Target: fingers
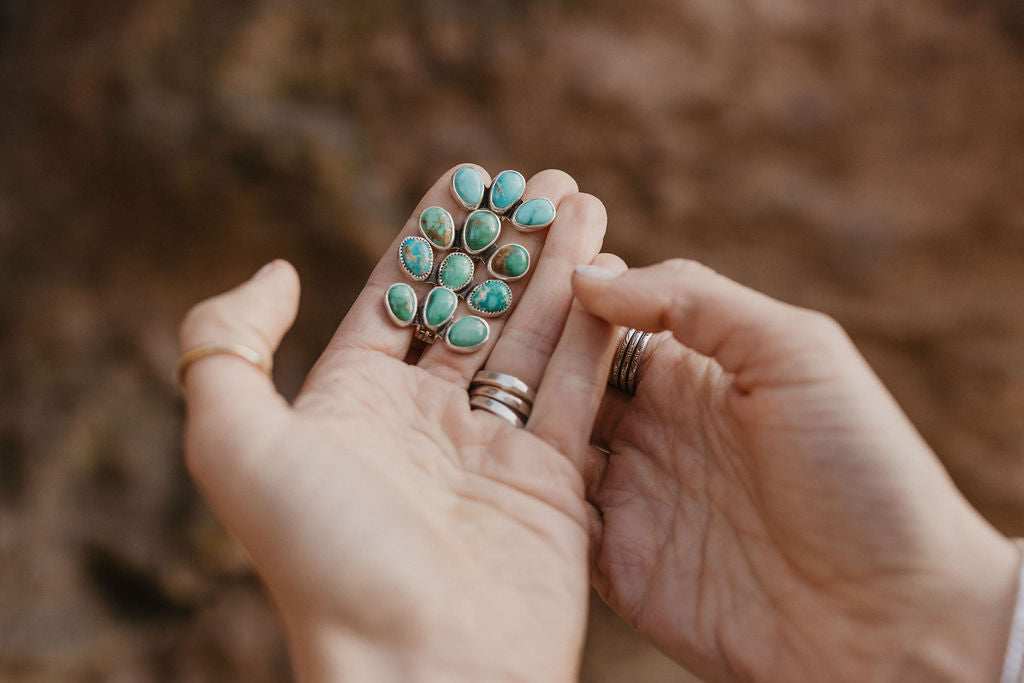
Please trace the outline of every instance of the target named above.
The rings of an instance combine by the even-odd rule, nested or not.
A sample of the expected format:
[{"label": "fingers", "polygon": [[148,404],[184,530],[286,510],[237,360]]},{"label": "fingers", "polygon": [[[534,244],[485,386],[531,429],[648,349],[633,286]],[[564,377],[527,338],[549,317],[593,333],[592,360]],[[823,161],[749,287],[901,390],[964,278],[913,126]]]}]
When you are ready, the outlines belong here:
[{"label": "fingers", "polygon": [[[582,471],[590,459],[603,459],[589,444],[595,418],[606,388],[609,366],[617,344],[618,334],[616,326],[592,315],[577,301],[573,306],[560,339],[541,382],[534,405],[528,429],[568,457]],[[593,264],[612,273],[621,273],[627,269],[623,261],[612,254],[600,254]]]},{"label": "fingers", "polygon": [[[607,215],[602,202],[590,195],[575,192],[562,201],[556,221],[551,227],[530,286],[505,326],[486,364],[486,368],[516,376],[532,387],[537,387],[562,333],[573,299],[571,276],[576,265],[591,262],[600,250],[607,224]],[[603,262],[622,263],[617,259]]]},{"label": "fingers", "polygon": [[[277,392],[270,377],[246,360],[232,355],[210,355],[195,361],[186,370],[183,378],[188,416],[186,428],[186,455],[190,465],[202,469],[204,456],[239,452],[259,444],[262,436],[287,414],[287,404]],[[267,363],[271,360],[282,338],[295,320],[299,297],[299,278],[290,263],[278,260],[267,265],[251,279],[230,291],[197,304],[185,316],[180,331],[180,346],[183,353],[206,344],[240,344],[255,350]]]},{"label": "fingers", "polygon": [[[513,297],[512,319],[533,304],[526,298],[535,288],[538,274],[542,272],[551,253],[548,247],[552,242],[556,227],[561,221],[563,226],[564,198],[577,192],[577,185],[569,175],[559,170],[545,170],[531,177],[525,188],[524,199],[543,197],[550,199],[558,209],[555,224],[545,230],[527,234],[514,229],[509,222],[503,220],[500,244],[516,243],[525,247],[531,254],[530,272],[521,280],[509,283]],[[459,384],[468,385],[473,375],[482,367],[490,352],[503,336],[509,322],[502,316],[488,320],[491,329],[489,341],[482,347],[470,354],[459,354],[447,349],[443,343],[436,343],[426,350],[418,363],[419,367]],[[457,320],[470,312],[463,303],[456,315]],[[486,273],[480,276],[475,279],[480,282],[489,277]],[[568,271],[564,277],[568,288]]]},{"label": "fingers", "polygon": [[649,331],[669,330],[684,345],[714,359],[727,371],[735,375],[737,388],[748,389],[759,384],[775,384],[803,381],[807,364],[801,364],[800,354],[831,346],[838,340],[846,339],[839,326],[826,316],[780,302],[737,283],[696,262],[676,259],[645,268],[630,270],[623,274],[586,266],[578,268],[573,277],[574,290],[581,303],[593,314],[611,322]]},{"label": "fingers", "polygon": [[[399,233],[375,266],[365,286],[344,318],[310,376],[310,383],[314,384],[329,378],[344,361],[347,353],[356,350],[376,351],[398,359],[404,359],[412,343],[413,327],[397,327],[388,318],[384,303],[385,291],[394,283],[403,282],[412,286],[421,303],[431,287],[415,283],[402,272],[398,259],[399,246],[406,237],[419,234],[419,218],[423,210],[431,206],[439,206],[449,211],[456,225],[461,225],[468,212],[457,206],[451,195],[452,176],[456,170],[469,165],[479,170],[485,181],[489,183],[489,177],[485,170],[473,164],[460,164],[443,174],[423,197]],[[442,257],[445,252],[435,251],[435,258]]]}]

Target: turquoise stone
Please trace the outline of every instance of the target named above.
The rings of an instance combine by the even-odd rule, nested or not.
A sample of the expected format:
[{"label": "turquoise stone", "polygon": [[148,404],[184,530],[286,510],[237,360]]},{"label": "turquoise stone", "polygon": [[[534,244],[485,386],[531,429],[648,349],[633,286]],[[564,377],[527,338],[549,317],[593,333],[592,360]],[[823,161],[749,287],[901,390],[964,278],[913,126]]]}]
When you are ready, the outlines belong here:
[{"label": "turquoise stone", "polygon": [[496,316],[506,311],[511,304],[512,300],[511,290],[507,284],[499,280],[488,280],[474,289],[467,300],[467,305],[474,311],[487,316]]},{"label": "turquoise stone", "polygon": [[403,326],[411,323],[416,312],[417,300],[415,292],[410,285],[403,283],[397,283],[390,286],[386,292],[385,303],[387,308],[395,322]]},{"label": "turquoise stone", "polygon": [[484,191],[484,184],[483,177],[475,168],[467,166],[459,169],[453,176],[453,183],[452,187],[453,193],[458,202],[467,210],[472,210],[478,208],[483,199]]},{"label": "turquoise stone", "polygon": [[492,210],[500,214],[507,210],[521,198],[525,190],[526,181],[522,175],[515,171],[504,171],[497,176],[491,187],[490,204]]},{"label": "turquoise stone", "polygon": [[486,321],[476,316],[468,316],[458,320],[449,327],[446,333],[446,339],[448,346],[458,351],[471,351],[486,342],[489,335],[489,327]]},{"label": "turquoise stone", "polygon": [[448,250],[452,245],[455,238],[455,226],[452,217],[445,209],[433,205],[422,212],[419,221],[420,231],[433,245],[442,250]]},{"label": "turquoise stone", "polygon": [[424,323],[428,329],[435,330],[449,321],[454,314],[458,303],[458,298],[455,293],[444,287],[435,287],[427,296],[424,307]]},{"label": "turquoise stone", "polygon": [[500,220],[496,214],[486,210],[478,210],[473,212],[467,217],[464,227],[462,241],[466,251],[475,254],[491,246],[498,238],[500,234]]},{"label": "turquoise stone", "polygon": [[439,281],[441,285],[455,291],[461,290],[472,280],[475,269],[473,261],[468,255],[458,252],[449,255],[442,263],[439,270]]},{"label": "turquoise stone", "polygon": [[537,198],[528,200],[520,205],[513,214],[512,221],[514,225],[526,231],[538,230],[549,226],[554,220],[556,211],[552,202],[545,198]]},{"label": "turquoise stone", "polygon": [[411,278],[418,281],[424,280],[429,276],[433,266],[433,252],[428,242],[420,237],[408,237],[400,244],[399,259],[402,267]]},{"label": "turquoise stone", "polygon": [[525,275],[529,268],[530,260],[529,252],[519,244],[508,244],[498,249],[491,257],[488,263],[488,268],[491,274],[501,279],[510,280],[518,279]]}]

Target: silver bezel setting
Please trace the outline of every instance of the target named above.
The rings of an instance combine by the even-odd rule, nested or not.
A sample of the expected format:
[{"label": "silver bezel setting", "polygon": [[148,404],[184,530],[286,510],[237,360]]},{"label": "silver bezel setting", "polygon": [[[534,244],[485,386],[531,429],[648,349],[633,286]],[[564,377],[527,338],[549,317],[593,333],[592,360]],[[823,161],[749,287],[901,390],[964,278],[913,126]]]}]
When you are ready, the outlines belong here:
[{"label": "silver bezel setting", "polygon": [[[404,273],[411,279],[417,282],[423,282],[429,278],[434,269],[435,257],[432,244],[426,238],[419,236],[409,236],[400,243],[398,252],[400,264]],[[426,274],[421,277],[415,275],[409,270],[404,253],[404,245],[411,240],[418,241],[426,244],[430,253],[430,266]]]},{"label": "silver bezel setting", "polygon": [[[521,232],[528,233],[534,232],[548,228],[552,225],[557,215],[557,209],[552,201],[544,197],[537,197],[523,201],[521,200],[516,206],[509,220],[515,228]],[[552,217],[550,221],[542,225],[535,226],[522,224],[516,220],[516,216],[521,208],[527,203],[533,201],[543,201],[548,203],[552,209]]]},{"label": "silver bezel setting", "polygon": [[[458,232],[456,224],[450,212],[439,206],[430,206],[423,210],[420,215],[418,221],[418,228],[421,234],[433,248],[443,251],[448,251],[453,247],[456,241]],[[435,209],[441,211],[450,225],[452,238],[447,246],[440,246],[434,243],[424,229],[423,224],[423,216],[429,211]]]},{"label": "silver bezel setting", "polygon": [[[474,256],[486,251],[496,244],[501,235],[501,216],[488,209],[476,209],[468,214],[463,224],[460,237],[461,244],[464,251],[469,254]],[[488,244],[481,248],[474,250],[470,248],[467,242],[468,224],[472,217],[479,213],[486,213],[494,216],[497,221],[498,228],[493,239]]]},{"label": "silver bezel setting", "polygon": [[[417,315],[418,305],[418,298],[415,289],[407,283],[399,282],[389,286],[385,292],[384,297],[384,303],[386,312],[393,323],[400,327],[407,327],[415,323]],[[413,314],[409,321],[403,321],[395,315],[391,308],[389,301],[389,296],[392,289],[398,287],[403,287],[407,288],[412,292],[413,298]]]},{"label": "silver bezel setting", "polygon": [[[500,217],[515,209],[522,200],[526,189],[526,178],[519,172],[511,169],[507,169],[495,175],[485,194],[487,198],[487,203],[490,210]],[[495,207],[493,201],[493,188],[501,177],[506,174],[516,174],[523,182],[523,189],[519,196],[505,208],[500,210]]]},{"label": "silver bezel setting", "polygon": [[[481,207],[488,193],[489,185],[484,180],[483,174],[479,170],[472,166],[466,165],[458,168],[452,175],[450,187],[452,195],[458,205],[465,210],[469,211],[473,211]],[[455,184],[455,176],[464,169],[468,169],[474,171],[480,179],[483,189],[480,200],[474,205],[466,204],[457,191]]]},{"label": "silver bezel setting", "polygon": [[[507,283],[499,279],[492,279],[480,283],[465,293],[465,300],[468,308],[481,316],[492,318],[500,316],[506,312],[511,308],[513,301],[511,290]],[[505,306],[499,311],[495,312],[485,311],[478,308],[473,304],[472,299],[478,289],[490,283],[497,283],[504,287],[505,294],[504,298],[505,302]]]},{"label": "silver bezel setting", "polygon": [[[448,288],[457,293],[461,292],[472,285],[476,272],[476,264],[472,255],[462,251],[454,251],[445,256],[438,268],[436,280],[438,285]],[[442,282],[442,273],[447,262],[454,257],[465,257],[470,262],[470,271],[469,276],[465,284],[458,288],[450,287]]]},{"label": "silver bezel setting", "polygon": [[[485,344],[486,344],[490,337],[490,325],[486,320],[477,316],[467,316],[456,321],[451,322],[445,330],[443,336],[445,345],[448,349],[458,353],[471,353],[475,351]],[[471,347],[462,347],[452,344],[449,337],[449,334],[452,328],[456,323],[469,318],[475,318],[481,321],[485,327],[485,334],[483,339],[477,344]]]},{"label": "silver bezel setting", "polygon": [[[513,282],[521,279],[528,274],[532,265],[532,258],[528,249],[521,245],[516,243],[510,243],[501,246],[494,250],[487,259],[486,265],[489,273],[492,277],[505,282]],[[527,259],[527,265],[526,269],[521,275],[515,276],[507,276],[497,273],[492,266],[492,262],[495,256],[503,249],[508,247],[519,247],[526,253]]]},{"label": "silver bezel setting", "polygon": [[[458,297],[452,289],[439,285],[431,289],[424,299],[422,314],[422,324],[425,329],[431,332],[436,332],[442,329],[452,321],[458,309]],[[455,305],[452,309],[451,313],[440,323],[436,325],[430,324],[427,319],[427,307],[431,298],[439,290],[443,290],[452,294],[455,299]]]}]

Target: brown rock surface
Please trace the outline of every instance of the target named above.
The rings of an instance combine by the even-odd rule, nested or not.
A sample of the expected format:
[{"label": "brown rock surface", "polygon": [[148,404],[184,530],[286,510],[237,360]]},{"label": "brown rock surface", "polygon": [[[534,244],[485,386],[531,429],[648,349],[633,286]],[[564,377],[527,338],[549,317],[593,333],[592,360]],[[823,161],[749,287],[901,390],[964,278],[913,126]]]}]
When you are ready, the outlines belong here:
[{"label": "brown rock surface", "polygon": [[[191,302],[234,284],[276,255],[293,260],[304,279],[301,319],[277,358],[279,383],[291,395],[363,282],[364,276],[428,183],[452,164],[472,159],[492,169],[564,167],[610,208],[608,246],[636,265],[685,254],[783,299],[825,310],[843,322],[973,502],[1005,532],[1024,533],[1024,12],[1014,0],[773,0],[639,0],[486,2],[91,0],[10,0],[0,6],[0,413],[0,679],[7,681],[283,681],[290,675],[273,616],[239,550],[212,519],[188,481],[179,458],[180,407],[171,379],[177,321]],[[597,608],[584,667],[584,681],[683,681],[689,678],[642,645],[604,609]]]}]

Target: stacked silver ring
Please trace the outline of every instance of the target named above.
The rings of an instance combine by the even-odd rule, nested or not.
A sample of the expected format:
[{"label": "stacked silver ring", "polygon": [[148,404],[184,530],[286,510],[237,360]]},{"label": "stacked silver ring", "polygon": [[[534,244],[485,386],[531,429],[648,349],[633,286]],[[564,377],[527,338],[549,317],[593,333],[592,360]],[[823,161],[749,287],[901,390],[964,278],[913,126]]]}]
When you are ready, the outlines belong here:
[{"label": "stacked silver ring", "polygon": [[484,410],[504,419],[516,427],[524,427],[531,414],[535,393],[529,386],[514,376],[494,371],[480,370],[474,377],[469,389],[470,408]]},{"label": "stacked silver ring", "polygon": [[653,334],[629,328],[620,339],[609,376],[608,385],[630,394],[635,394],[640,380],[640,365],[642,355]]}]

